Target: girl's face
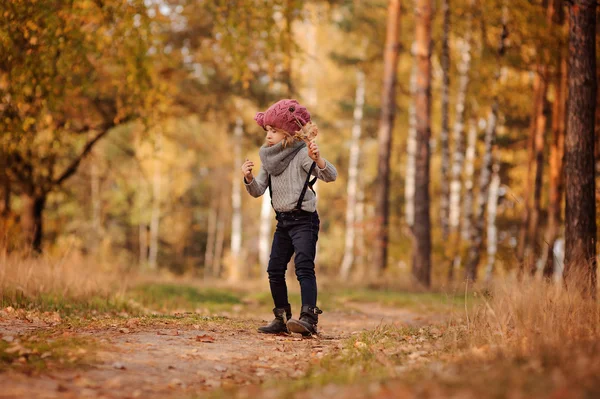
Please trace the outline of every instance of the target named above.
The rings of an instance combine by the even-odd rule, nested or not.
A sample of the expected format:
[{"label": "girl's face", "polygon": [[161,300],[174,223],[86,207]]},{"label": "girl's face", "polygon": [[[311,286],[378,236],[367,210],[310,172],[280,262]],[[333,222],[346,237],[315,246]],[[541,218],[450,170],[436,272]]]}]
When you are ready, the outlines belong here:
[{"label": "girl's face", "polygon": [[267,131],[266,138],[267,144],[269,147],[277,144],[286,138],[286,134],[283,130],[276,129],[268,125],[266,127]]}]

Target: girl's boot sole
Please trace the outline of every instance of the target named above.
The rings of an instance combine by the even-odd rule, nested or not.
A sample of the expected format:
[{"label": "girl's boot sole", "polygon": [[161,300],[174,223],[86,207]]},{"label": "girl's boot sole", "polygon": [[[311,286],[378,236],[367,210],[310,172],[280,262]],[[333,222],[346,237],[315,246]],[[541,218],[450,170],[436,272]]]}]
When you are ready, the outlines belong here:
[{"label": "girl's boot sole", "polygon": [[287,327],[290,332],[302,334],[304,336],[310,336],[314,334],[315,334],[308,329],[300,323],[295,320],[292,319],[287,322]]}]

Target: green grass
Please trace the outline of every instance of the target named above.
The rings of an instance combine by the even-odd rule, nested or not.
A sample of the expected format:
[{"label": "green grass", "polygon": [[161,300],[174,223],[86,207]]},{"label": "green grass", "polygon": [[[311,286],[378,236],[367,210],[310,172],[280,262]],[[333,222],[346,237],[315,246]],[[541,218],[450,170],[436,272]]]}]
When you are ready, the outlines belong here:
[{"label": "green grass", "polygon": [[198,308],[206,308],[210,310],[216,310],[225,309],[237,304],[242,304],[241,295],[228,290],[220,290],[212,288],[199,288],[192,286],[160,283],[162,284],[145,284],[137,286],[127,292],[127,296],[144,306],[153,310],[165,311],[182,310],[193,311]]},{"label": "green grass", "polygon": [[126,312],[134,314],[139,312],[126,301],[125,299],[115,295],[105,295],[93,294],[89,296],[80,297],[54,293],[38,293],[34,295],[26,295],[20,291],[4,291],[0,297],[0,304],[2,308],[11,306],[16,309],[37,310],[43,312],[59,312],[63,317],[67,317],[91,312],[110,313]]},{"label": "green grass", "polygon": [[[464,308],[465,299],[464,295],[456,294],[428,292],[414,292],[390,290],[356,289],[347,289],[327,295],[335,301],[338,307],[348,302],[371,303],[377,303],[381,305],[402,308],[407,308],[413,310],[425,310],[429,311],[442,310],[446,310],[449,308]],[[468,301],[474,298],[470,295]]]}]

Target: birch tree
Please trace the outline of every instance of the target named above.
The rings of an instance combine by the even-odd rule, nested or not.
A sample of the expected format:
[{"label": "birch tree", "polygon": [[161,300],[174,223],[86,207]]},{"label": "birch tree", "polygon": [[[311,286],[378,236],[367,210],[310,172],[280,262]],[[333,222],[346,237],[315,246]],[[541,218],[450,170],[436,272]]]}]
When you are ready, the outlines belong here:
[{"label": "birch tree", "polygon": [[340,278],[347,280],[351,270],[354,259],[356,230],[356,217],[358,182],[358,170],[360,155],[360,140],[362,129],[362,123],[365,98],[365,73],[359,68],[356,73],[356,85],[355,104],[353,116],[353,122],[352,135],[350,145],[350,153],[348,171],[347,198],[345,244],[344,255],[340,271]]}]

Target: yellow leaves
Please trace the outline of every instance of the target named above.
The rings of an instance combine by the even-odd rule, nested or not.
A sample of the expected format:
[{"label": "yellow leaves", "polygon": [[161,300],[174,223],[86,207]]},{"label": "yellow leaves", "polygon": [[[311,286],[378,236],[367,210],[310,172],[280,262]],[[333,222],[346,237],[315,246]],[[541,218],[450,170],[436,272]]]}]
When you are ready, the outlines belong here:
[{"label": "yellow leaves", "polygon": [[28,131],[35,123],[35,119],[31,117],[26,117],[24,121],[23,122],[22,127],[24,131]]}]

